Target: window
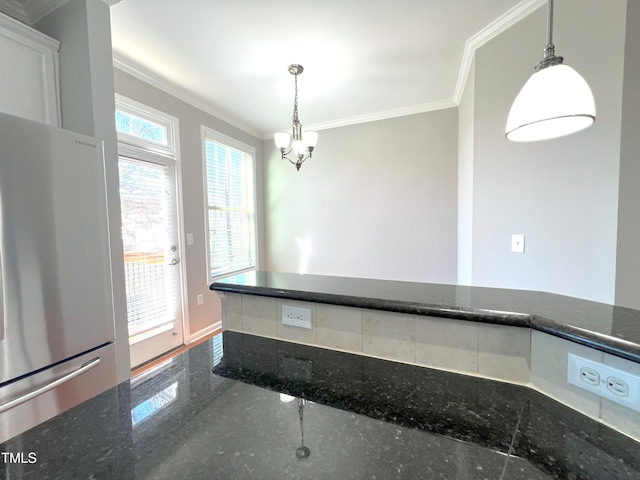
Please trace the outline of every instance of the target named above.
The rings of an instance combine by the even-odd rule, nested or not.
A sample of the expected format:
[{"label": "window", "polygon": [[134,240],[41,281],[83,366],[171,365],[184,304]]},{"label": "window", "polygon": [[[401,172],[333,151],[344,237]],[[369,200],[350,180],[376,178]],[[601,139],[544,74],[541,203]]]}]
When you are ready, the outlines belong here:
[{"label": "window", "polygon": [[173,157],[177,157],[177,150],[175,138],[178,120],[166,114],[128,98],[116,94],[116,107],[115,118],[118,141],[122,144],[137,146],[151,152],[164,154]]},{"label": "window", "polygon": [[116,112],[116,130],[120,133],[126,134],[166,146],[168,142],[166,126],[154,122],[149,120],[143,119],[134,114],[123,111],[119,109]]},{"label": "window", "polygon": [[206,192],[209,247],[209,277],[217,277],[256,268],[256,244],[254,178],[254,160],[255,152],[253,148],[233,139],[203,127],[204,155],[206,174]]}]

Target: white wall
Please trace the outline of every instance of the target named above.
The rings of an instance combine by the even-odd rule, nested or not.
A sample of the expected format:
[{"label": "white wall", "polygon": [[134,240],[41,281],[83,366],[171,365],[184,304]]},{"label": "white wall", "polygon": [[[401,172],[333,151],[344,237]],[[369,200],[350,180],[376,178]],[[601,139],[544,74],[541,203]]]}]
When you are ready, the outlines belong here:
[{"label": "white wall", "polygon": [[[262,142],[254,137],[126,73],[114,69],[115,89],[117,93],[179,118],[180,151],[183,191],[183,212],[185,233],[194,233],[194,245],[185,245],[185,253],[187,294],[186,298],[188,326],[189,333],[193,336],[205,331],[215,323],[221,321],[221,311],[219,298],[215,293],[208,290],[209,280],[206,256],[207,248],[206,239],[204,185],[201,130],[201,124],[252,146],[256,148],[257,168],[256,181],[258,185],[257,199],[259,207],[259,217],[263,218],[262,211]],[[198,294],[204,294],[204,304],[198,307],[196,299]],[[258,231],[263,231],[261,224]]]},{"label": "white wall", "polygon": [[633,0],[628,2],[627,18],[623,99],[622,116],[619,200],[616,288],[615,304],[640,309],[640,296],[637,291],[640,280],[640,163],[637,156],[640,151],[640,136],[638,132],[640,119],[640,2]]},{"label": "white wall", "polygon": [[475,96],[475,58],[470,68],[465,88],[459,105],[458,118],[458,207],[457,215],[458,225],[458,264],[457,283],[461,285],[472,285],[473,239],[473,164]]},{"label": "white wall", "polygon": [[320,131],[315,155],[304,164],[299,172],[285,160],[281,159],[271,140],[265,140],[265,211],[267,266],[268,270],[359,277],[443,283],[456,283],[457,187],[457,108]]},{"label": "white wall", "polygon": [[[596,0],[565,0],[556,4],[554,41],[557,53],[585,77],[591,86],[597,103],[597,122],[589,129],[571,136],[544,142],[517,144],[504,140],[504,127],[511,103],[541,57],[546,35],[546,9],[539,10],[484,46],[476,53],[473,146],[473,285],[548,291],[610,303],[614,301],[615,278],[618,184],[626,1],[604,2]],[[510,240],[513,233],[526,234],[526,254],[510,253]]]}]

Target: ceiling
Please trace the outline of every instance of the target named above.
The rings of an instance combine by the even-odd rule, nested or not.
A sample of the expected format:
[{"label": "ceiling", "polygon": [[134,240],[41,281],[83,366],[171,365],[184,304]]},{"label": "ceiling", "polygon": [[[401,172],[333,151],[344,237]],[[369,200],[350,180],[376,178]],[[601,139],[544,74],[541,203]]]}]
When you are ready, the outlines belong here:
[{"label": "ceiling", "polygon": [[[300,119],[306,129],[321,129],[451,107],[458,103],[475,49],[542,5],[546,0],[183,0],[102,0],[110,5],[114,62],[116,66],[260,138],[270,138],[275,131],[289,130],[293,104],[294,77],[286,70],[291,63],[303,64],[304,71],[298,78]],[[0,0],[0,4],[20,5],[27,12],[64,3],[68,0]]]},{"label": "ceiling", "polygon": [[294,78],[286,69],[292,63],[302,64],[304,71],[298,78],[300,119],[306,129],[318,129],[451,107],[457,104],[473,52],[467,41],[480,43],[542,5],[544,0],[225,0],[123,0],[111,7],[113,50],[117,65],[148,80],[175,95],[258,137],[268,138],[276,131],[289,130],[293,104]]}]

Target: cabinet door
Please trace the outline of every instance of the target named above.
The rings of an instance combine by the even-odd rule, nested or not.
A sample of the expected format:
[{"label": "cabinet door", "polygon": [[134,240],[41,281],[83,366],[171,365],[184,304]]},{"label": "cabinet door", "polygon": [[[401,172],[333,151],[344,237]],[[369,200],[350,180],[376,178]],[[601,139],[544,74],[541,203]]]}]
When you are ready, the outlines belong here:
[{"label": "cabinet door", "polygon": [[59,43],[47,36],[0,13],[0,64],[2,71],[0,82],[0,111],[32,120],[60,127],[58,83],[57,78],[57,59]]}]

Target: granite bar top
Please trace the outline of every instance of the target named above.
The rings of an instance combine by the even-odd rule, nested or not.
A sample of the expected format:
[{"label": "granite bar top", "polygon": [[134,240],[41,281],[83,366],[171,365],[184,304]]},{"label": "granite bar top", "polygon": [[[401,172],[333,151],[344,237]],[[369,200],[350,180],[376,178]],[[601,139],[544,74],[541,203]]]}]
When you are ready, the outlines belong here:
[{"label": "granite bar top", "polygon": [[555,294],[533,291],[368,279],[259,271],[245,273],[225,278],[211,284],[210,289],[215,291],[263,296],[414,314],[531,328],[609,353],[632,361],[640,363],[640,311],[632,309]]},{"label": "granite bar top", "polygon": [[232,332],[225,332],[160,365],[156,372],[128,381],[0,445],[0,479],[228,479],[241,480],[310,479],[354,479],[546,480],[550,479],[609,480],[640,478],[639,443],[526,387]]}]

